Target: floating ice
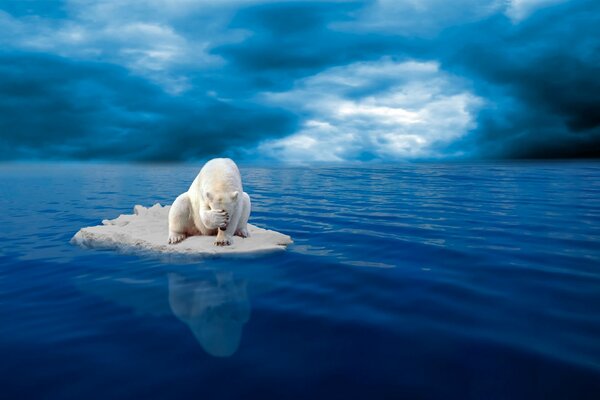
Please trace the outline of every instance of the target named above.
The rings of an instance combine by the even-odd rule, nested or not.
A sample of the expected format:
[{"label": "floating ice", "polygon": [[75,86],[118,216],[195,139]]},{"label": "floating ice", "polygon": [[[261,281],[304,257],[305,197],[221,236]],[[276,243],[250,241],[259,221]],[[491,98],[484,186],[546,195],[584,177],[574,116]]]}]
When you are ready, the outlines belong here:
[{"label": "floating ice", "polygon": [[170,206],[162,206],[158,203],[149,208],[138,205],[134,206],[133,214],[124,214],[112,220],[102,220],[103,225],[81,228],[71,240],[72,243],[89,248],[110,248],[125,251],[148,251],[161,253],[199,255],[238,254],[243,254],[281,250],[285,249],[292,241],[291,237],[275,231],[264,229],[248,224],[249,238],[234,237],[232,245],[228,246],[214,246],[215,236],[193,236],[186,238],[183,242],[173,245],[168,244],[168,214]]}]

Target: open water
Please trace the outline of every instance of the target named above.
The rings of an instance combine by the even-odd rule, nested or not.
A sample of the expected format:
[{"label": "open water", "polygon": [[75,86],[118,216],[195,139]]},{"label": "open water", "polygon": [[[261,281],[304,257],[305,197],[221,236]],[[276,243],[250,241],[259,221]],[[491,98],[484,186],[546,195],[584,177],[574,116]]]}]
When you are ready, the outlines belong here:
[{"label": "open water", "polygon": [[41,164],[7,164],[0,167],[0,391],[1,399],[381,399],[600,399],[600,163],[492,163],[488,164],[422,164],[291,167],[241,166],[245,187],[254,202],[250,223],[290,234],[296,242],[285,252],[242,258],[179,259],[77,248],[68,242],[78,229],[131,211],[134,205],[168,204],[189,186],[200,166]]}]

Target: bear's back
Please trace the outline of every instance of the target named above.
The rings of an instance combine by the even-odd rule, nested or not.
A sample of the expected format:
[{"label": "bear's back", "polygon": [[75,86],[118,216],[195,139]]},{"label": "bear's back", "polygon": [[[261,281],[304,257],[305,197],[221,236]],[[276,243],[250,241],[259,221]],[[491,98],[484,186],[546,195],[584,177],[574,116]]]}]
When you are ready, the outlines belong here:
[{"label": "bear's back", "polygon": [[202,168],[190,189],[203,190],[201,189],[220,191],[243,191],[240,172],[234,161],[228,158],[216,158],[208,161]]}]

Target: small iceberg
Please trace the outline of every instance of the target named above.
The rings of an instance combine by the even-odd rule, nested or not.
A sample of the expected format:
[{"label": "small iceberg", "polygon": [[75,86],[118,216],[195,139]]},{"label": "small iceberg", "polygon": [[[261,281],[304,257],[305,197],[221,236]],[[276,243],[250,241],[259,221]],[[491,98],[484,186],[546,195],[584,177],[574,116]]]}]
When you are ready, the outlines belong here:
[{"label": "small iceberg", "polygon": [[261,228],[248,223],[249,237],[245,238],[235,236],[231,245],[227,246],[214,246],[215,236],[192,236],[175,245],[168,244],[168,215],[170,206],[162,206],[158,203],[148,208],[137,204],[133,210],[133,214],[123,214],[115,219],[102,221],[102,225],[82,228],[71,238],[71,243],[88,248],[113,249],[128,252],[153,252],[171,254],[196,255],[245,254],[283,250],[293,242],[290,236],[274,231]]}]

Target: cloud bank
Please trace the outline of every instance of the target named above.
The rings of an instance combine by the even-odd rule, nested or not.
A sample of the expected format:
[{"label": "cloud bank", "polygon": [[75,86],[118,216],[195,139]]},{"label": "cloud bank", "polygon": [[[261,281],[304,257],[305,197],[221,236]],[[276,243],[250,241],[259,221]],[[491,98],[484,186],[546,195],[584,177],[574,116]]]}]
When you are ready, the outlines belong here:
[{"label": "cloud bank", "polygon": [[458,79],[441,72],[436,62],[395,62],[388,57],[374,62],[360,62],[341,67],[335,67],[297,82],[292,90],[286,92],[270,93],[265,95],[268,102],[299,111],[306,115],[301,128],[298,132],[285,138],[266,141],[259,146],[260,152],[274,158],[300,162],[308,160],[329,161],[420,158],[427,157],[445,157],[451,155],[440,148],[467,134],[474,126],[472,114],[484,101],[463,89]]},{"label": "cloud bank", "polygon": [[299,162],[312,161],[396,160],[410,159],[571,158],[600,157],[600,38],[595,32],[600,21],[600,3],[586,0],[438,1],[258,1],[97,1],[72,0],[63,2],[9,1],[0,4],[0,160],[28,159],[150,161],[187,161],[220,155]]}]

